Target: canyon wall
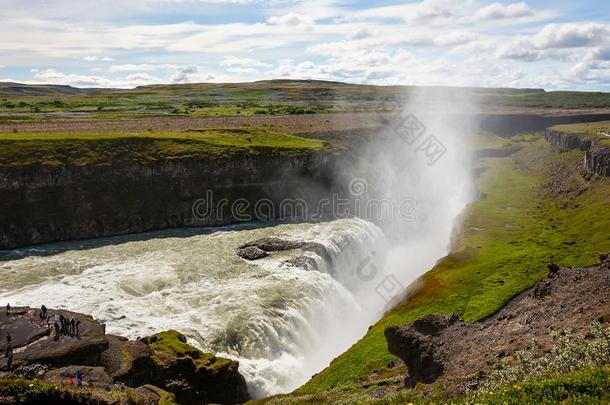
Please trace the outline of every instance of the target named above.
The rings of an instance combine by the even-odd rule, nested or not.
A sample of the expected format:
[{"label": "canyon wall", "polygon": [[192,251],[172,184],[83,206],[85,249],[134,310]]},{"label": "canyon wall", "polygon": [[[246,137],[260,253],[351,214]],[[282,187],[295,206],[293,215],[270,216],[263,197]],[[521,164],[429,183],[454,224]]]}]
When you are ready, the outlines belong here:
[{"label": "canyon wall", "polygon": [[[259,217],[273,219],[282,214],[290,218],[291,212],[278,212],[282,199],[314,200],[318,194],[327,195],[334,186],[332,176],[333,167],[340,159],[327,152],[314,152],[294,157],[262,156],[244,156],[226,159],[182,159],[162,160],[146,164],[129,161],[114,162],[106,165],[60,166],[31,165],[15,167],[0,167],[0,250],[48,242],[90,238],[185,226],[216,226]],[[263,200],[269,202],[256,213],[254,203]],[[236,201],[240,204],[237,208],[233,205]],[[288,203],[287,210],[293,208]]]},{"label": "canyon wall", "polygon": [[[106,164],[74,165],[29,164],[0,166],[0,250],[57,241],[82,239],[125,234],[177,227],[215,226],[257,219],[303,219],[302,212],[281,212],[283,200],[304,200],[306,209],[317,209],[319,200],[331,196],[350,197],[345,188],[349,181],[337,174],[351,172],[345,168],[358,165],[357,149],[366,148],[368,135],[376,135],[376,130],[351,130],[308,134],[350,146],[340,152],[318,151],[294,156],[244,155],[234,157],[201,159],[193,158],[161,159],[147,163],[126,159],[113,160]],[[475,116],[482,124],[482,128],[506,136],[516,132],[540,130],[552,124],[602,120],[610,117],[604,114],[547,117],[521,114]],[[610,150],[595,144],[583,137],[546,130],[548,142],[564,148],[578,148],[586,152],[586,165],[592,171],[603,176],[610,175]],[[317,219],[329,213],[307,212],[307,219]],[[284,208],[295,211],[304,205],[288,204]],[[259,212],[254,203],[266,200]]]},{"label": "canyon wall", "polygon": [[602,145],[598,142],[591,139],[582,134],[572,133],[560,131],[553,129],[546,129],[545,136],[548,142],[552,145],[562,149],[578,149],[585,152],[585,158],[584,163],[586,168],[593,173],[603,176],[610,176],[610,147]]}]

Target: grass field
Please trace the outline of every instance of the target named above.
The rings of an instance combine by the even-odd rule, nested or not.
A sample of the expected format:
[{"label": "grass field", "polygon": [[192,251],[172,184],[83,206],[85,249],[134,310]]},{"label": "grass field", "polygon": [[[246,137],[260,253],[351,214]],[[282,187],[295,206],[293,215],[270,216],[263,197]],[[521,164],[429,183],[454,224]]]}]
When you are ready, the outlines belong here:
[{"label": "grass field", "polygon": [[236,129],[203,129],[180,133],[157,133],[127,134],[121,133],[99,134],[63,134],[59,133],[47,134],[7,134],[0,136],[0,166],[16,167],[37,164],[52,166],[67,165],[94,165],[109,164],[118,160],[130,160],[142,163],[147,163],[164,159],[191,158],[225,158],[248,155],[293,156],[322,149],[325,145],[321,140],[303,138],[266,129],[240,128]]},{"label": "grass field", "polygon": [[[346,395],[363,389],[358,385],[375,370],[391,375],[392,371],[386,367],[393,356],[388,353],[383,332],[387,326],[405,324],[423,315],[457,313],[469,322],[481,319],[495,312],[516,294],[546,276],[548,262],[555,262],[563,266],[592,264],[597,262],[597,252],[610,250],[607,231],[610,227],[610,180],[598,179],[586,184],[574,170],[576,163],[582,159],[582,152],[576,151],[561,153],[553,151],[540,136],[533,139],[530,135],[528,145],[512,157],[487,159],[482,162],[483,173],[478,182],[479,187],[487,196],[471,204],[462,216],[462,226],[453,253],[438,262],[432,270],[421,277],[421,283],[416,293],[388,313],[368,331],[365,336],[292,395],[289,402],[299,402],[299,394],[304,401],[314,397]],[[563,177],[560,182],[565,186],[560,192],[542,189],[552,179]]]},{"label": "grass field", "polygon": [[80,89],[64,86],[24,85],[13,83],[0,83],[0,122],[62,118],[99,119],[118,119],[147,116],[235,116],[308,114],[336,112],[382,111],[392,107],[392,100],[407,104],[410,97],[417,91],[418,101],[438,105],[438,100],[453,100],[458,106],[461,100],[475,100],[486,109],[504,111],[535,109],[610,109],[610,93],[564,92],[548,92],[538,89],[450,88],[437,87],[417,88],[410,86],[382,86],[358,85],[333,82],[294,80],[273,80],[248,83],[164,85],[145,86],[132,89]]}]

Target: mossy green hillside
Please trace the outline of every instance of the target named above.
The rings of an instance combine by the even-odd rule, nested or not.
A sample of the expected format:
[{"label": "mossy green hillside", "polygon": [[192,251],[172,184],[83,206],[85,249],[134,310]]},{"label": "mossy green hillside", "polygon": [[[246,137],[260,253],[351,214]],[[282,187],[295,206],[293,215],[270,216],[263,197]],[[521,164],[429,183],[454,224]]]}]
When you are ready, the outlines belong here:
[{"label": "mossy green hillside", "polygon": [[496,405],[529,405],[576,404],[589,405],[610,403],[610,366],[600,366],[588,368],[565,374],[550,374],[535,378],[527,379],[517,384],[503,386],[495,390],[479,392],[465,397],[448,399],[438,392],[422,396],[424,391],[421,385],[413,389],[403,389],[379,399],[375,397],[373,387],[358,392],[338,389],[331,390],[322,394],[309,394],[298,397],[287,395],[280,395],[259,401],[252,401],[251,404],[263,404],[282,405],[331,403],[337,405],[350,405],[354,404],[369,405],[415,404],[420,405],[473,405],[477,404]]},{"label": "mossy green hillside", "polygon": [[15,167],[36,164],[53,166],[62,165],[103,165],[118,160],[129,160],[146,163],[162,160],[184,158],[227,158],[251,155],[286,156],[295,156],[322,149],[326,144],[319,140],[305,138],[261,128],[243,128],[241,129],[204,129],[180,133],[111,134],[8,134],[0,136],[0,166],[11,166]]},{"label": "mossy green hillside", "polygon": [[220,370],[231,364],[232,360],[217,357],[212,354],[205,353],[188,344],[185,336],[174,330],[169,330],[141,339],[149,346],[153,353],[153,361],[161,367],[168,366],[175,363],[177,359],[187,358],[191,358],[196,368],[206,368],[211,371],[216,369]]},{"label": "mossy green hillside", "polygon": [[[433,269],[420,278],[418,289],[405,301],[397,306],[371,327],[365,336],[297,391],[295,395],[307,394],[318,395],[329,389],[348,390],[358,386],[358,382],[368,377],[373,370],[387,370],[387,363],[395,358],[388,353],[383,331],[388,326],[408,323],[426,314],[441,314],[456,313],[472,323],[497,311],[509,300],[521,291],[546,276],[548,263],[552,261],[562,265],[587,265],[596,262],[597,252],[610,250],[607,230],[610,229],[610,181],[606,179],[595,179],[586,184],[576,172],[575,167],[582,158],[582,152],[578,151],[563,153],[553,152],[543,139],[530,143],[512,157],[485,159],[481,165],[484,170],[477,185],[487,196],[470,204],[462,215],[460,228],[452,253],[438,262]],[[544,188],[552,180],[559,181],[567,187],[558,191]]]}]

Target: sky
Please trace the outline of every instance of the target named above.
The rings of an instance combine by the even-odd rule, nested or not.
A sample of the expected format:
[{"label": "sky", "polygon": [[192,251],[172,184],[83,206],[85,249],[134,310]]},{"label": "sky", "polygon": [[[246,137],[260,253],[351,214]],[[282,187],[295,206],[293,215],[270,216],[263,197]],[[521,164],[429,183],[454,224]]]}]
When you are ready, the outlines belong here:
[{"label": "sky", "polygon": [[380,85],[435,85],[532,88],[610,91],[610,1],[549,1],[422,0],[418,1],[272,0],[0,0],[0,81],[31,83],[66,84],[78,87],[116,87],[125,88],[158,83],[237,82],[271,79],[317,79]]}]

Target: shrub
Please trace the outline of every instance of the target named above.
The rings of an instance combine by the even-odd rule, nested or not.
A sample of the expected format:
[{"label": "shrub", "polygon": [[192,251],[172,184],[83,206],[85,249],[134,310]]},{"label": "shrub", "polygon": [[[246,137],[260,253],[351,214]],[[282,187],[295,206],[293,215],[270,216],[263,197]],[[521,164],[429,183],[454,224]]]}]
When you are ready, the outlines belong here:
[{"label": "shrub", "polygon": [[550,336],[554,344],[550,352],[540,357],[536,357],[536,350],[516,352],[516,360],[511,362],[507,361],[498,363],[486,381],[482,385],[483,389],[492,389],[504,385],[517,383],[525,379],[536,377],[551,373],[563,374],[582,369],[604,365],[610,363],[610,327],[604,326],[599,323],[594,323],[590,329],[591,339],[581,336],[575,336],[571,330],[567,330],[562,334],[553,331]]}]

